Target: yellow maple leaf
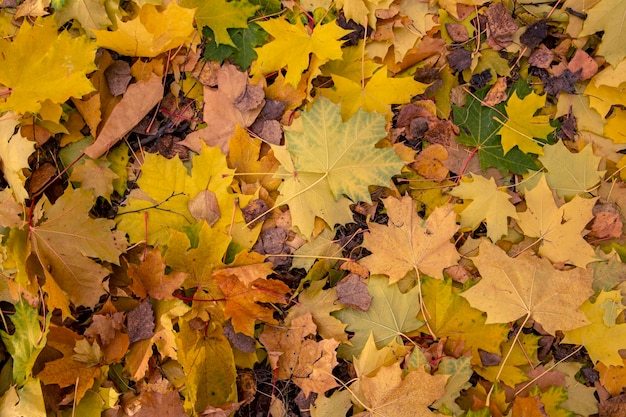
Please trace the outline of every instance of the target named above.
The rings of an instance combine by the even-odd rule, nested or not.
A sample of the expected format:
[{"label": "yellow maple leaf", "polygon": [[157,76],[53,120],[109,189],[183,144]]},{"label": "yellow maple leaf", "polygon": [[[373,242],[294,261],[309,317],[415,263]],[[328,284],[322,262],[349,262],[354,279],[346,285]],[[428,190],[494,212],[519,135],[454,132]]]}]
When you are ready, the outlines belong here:
[{"label": "yellow maple leaf", "polygon": [[287,72],[285,76],[285,81],[294,87],[298,86],[303,73],[309,66],[309,55],[313,54],[317,59],[317,65],[321,65],[333,59],[340,59],[342,55],[342,43],[339,39],[350,32],[340,27],[333,21],[323,25],[318,25],[310,32],[298,19],[293,25],[283,18],[278,18],[258,23],[263,29],[271,35],[274,39],[260,48],[255,49],[259,56],[251,68],[251,74],[266,74],[287,67]]},{"label": "yellow maple leaf", "polygon": [[180,330],[176,335],[176,345],[178,349],[177,361],[182,365],[185,375],[186,389],[185,408],[190,415],[197,415],[206,409],[210,405],[217,407],[231,401],[236,400],[237,396],[236,384],[237,372],[233,355],[233,350],[228,340],[223,334],[222,326],[216,326],[208,334],[204,328],[198,329],[191,321],[181,320],[178,325]]},{"label": "yellow maple leaf", "polygon": [[181,7],[173,0],[163,11],[159,11],[153,4],[145,4],[134,19],[124,22],[117,17],[117,31],[93,30],[99,46],[113,50],[123,55],[146,57],[154,57],[169,50],[191,42],[194,36],[193,22],[195,10]]},{"label": "yellow maple leaf", "polygon": [[479,247],[479,255],[472,259],[482,277],[479,283],[460,294],[469,301],[472,306],[487,313],[487,323],[508,323],[524,317],[533,318],[540,323],[547,332],[554,335],[557,330],[571,330],[589,323],[584,314],[577,308],[594,292],[591,288],[592,272],[577,268],[565,271],[556,270],[549,261],[524,252],[516,258],[509,257],[503,250],[484,240]]},{"label": "yellow maple leaf", "polygon": [[558,207],[547,184],[545,176],[541,175],[539,182],[534,188],[526,193],[526,200],[528,208],[525,212],[519,213],[519,225],[525,235],[529,237],[538,238],[539,248],[538,253],[556,263],[570,263],[584,269],[588,263],[597,261],[594,250],[583,238],[583,233],[586,225],[593,217],[592,209],[597,199],[584,199],[577,195],[569,202]]},{"label": "yellow maple leaf", "polygon": [[626,55],[623,46],[623,40],[626,33],[626,28],[623,23],[626,16],[626,3],[620,0],[604,0],[595,3],[593,7],[589,10],[579,37],[591,35],[597,32],[604,32],[598,50],[598,54],[604,56],[609,63],[615,68]]},{"label": "yellow maple leaf", "polygon": [[28,159],[35,149],[34,143],[21,136],[20,132],[14,133],[19,120],[13,113],[9,112],[2,116],[0,120],[0,167],[9,186],[14,195],[17,202],[22,203],[29,196],[24,186],[25,178],[22,171],[29,168]]},{"label": "yellow maple leaf", "polygon": [[364,376],[359,378],[364,400],[366,411],[357,415],[361,417],[391,416],[398,417],[428,417],[437,415],[428,408],[435,401],[443,396],[448,375],[431,375],[422,368],[410,372],[402,379],[403,372],[398,362],[390,366],[384,366],[379,369],[375,376],[370,377]]},{"label": "yellow maple leaf", "polygon": [[515,208],[509,200],[511,198],[507,192],[499,189],[496,185],[494,178],[487,179],[483,176],[473,175],[473,182],[462,181],[459,186],[450,191],[450,194],[459,198],[473,200],[461,211],[461,228],[468,227],[474,229],[479,226],[482,221],[486,219],[488,230],[487,235],[494,243],[503,236],[507,234],[508,217],[516,219],[518,218]]},{"label": "yellow maple leaf", "polygon": [[409,272],[418,270],[434,278],[443,278],[442,270],[447,267],[456,263],[459,256],[454,245],[450,240],[458,228],[455,219],[455,215],[451,207],[437,207],[425,221],[418,216],[414,202],[408,195],[400,200],[390,197],[383,200],[389,216],[389,221],[387,227],[374,223],[369,223],[370,233],[365,235],[363,246],[373,253],[359,262],[369,269],[372,274],[384,274],[390,277],[389,283],[399,282]]},{"label": "yellow maple leaf", "polygon": [[525,153],[543,154],[541,143],[537,138],[545,140],[554,129],[550,124],[550,117],[546,115],[534,115],[537,111],[545,106],[546,96],[541,96],[531,92],[521,100],[516,91],[510,98],[506,105],[506,110],[508,117],[507,121],[503,125],[497,133],[501,135],[501,142],[505,154],[511,149],[516,146]]},{"label": "yellow maple leaf", "polygon": [[619,366],[623,365],[623,360],[619,352],[624,347],[623,342],[626,338],[626,324],[622,323],[615,323],[614,319],[606,324],[607,305],[611,305],[617,307],[618,311],[623,311],[624,307],[621,302],[622,297],[619,291],[602,291],[594,303],[588,300],[580,307],[591,323],[585,326],[565,333],[564,343],[584,344],[591,358],[595,362],[600,361],[604,364],[610,366]]},{"label": "yellow maple leaf", "polygon": [[425,91],[428,85],[416,81],[409,77],[405,78],[388,78],[386,67],[381,67],[364,86],[360,83],[335,74],[331,75],[335,86],[328,89],[320,89],[321,94],[336,103],[341,103],[341,113],[343,120],[349,119],[360,108],[368,112],[375,112],[389,116],[391,112],[391,104],[404,104],[409,103],[412,97]]},{"label": "yellow maple leaf", "polygon": [[12,41],[0,39],[0,84],[9,89],[10,94],[4,101],[0,101],[0,111],[12,110],[19,114],[38,113],[44,101],[48,100],[53,103],[63,103],[71,97],[79,97],[94,90],[93,84],[84,75],[96,69],[95,60],[96,45],[86,36],[74,37],[65,31],[57,35],[58,27],[53,17],[38,18],[33,26],[26,22]]},{"label": "yellow maple leaf", "polygon": [[393,0],[337,0],[336,3],[337,9],[342,9],[346,19],[351,19],[359,24],[363,26],[368,25],[373,28],[375,27],[377,18],[375,14],[377,10],[388,10]]}]

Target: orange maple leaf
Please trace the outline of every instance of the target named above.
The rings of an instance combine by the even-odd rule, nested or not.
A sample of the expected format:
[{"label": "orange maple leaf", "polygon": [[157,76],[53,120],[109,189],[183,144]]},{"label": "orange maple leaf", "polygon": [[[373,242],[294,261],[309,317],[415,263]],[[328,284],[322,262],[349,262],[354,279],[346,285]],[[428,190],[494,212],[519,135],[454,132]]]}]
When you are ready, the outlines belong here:
[{"label": "orange maple leaf", "polygon": [[289,287],[281,281],[258,278],[252,281],[242,282],[238,276],[222,270],[216,272],[212,277],[218,284],[225,297],[225,306],[224,311],[226,318],[231,318],[233,327],[237,333],[238,332],[254,337],[254,326],[257,320],[272,324],[278,323],[273,317],[274,309],[257,303],[283,303],[287,300],[285,296],[289,291]]}]

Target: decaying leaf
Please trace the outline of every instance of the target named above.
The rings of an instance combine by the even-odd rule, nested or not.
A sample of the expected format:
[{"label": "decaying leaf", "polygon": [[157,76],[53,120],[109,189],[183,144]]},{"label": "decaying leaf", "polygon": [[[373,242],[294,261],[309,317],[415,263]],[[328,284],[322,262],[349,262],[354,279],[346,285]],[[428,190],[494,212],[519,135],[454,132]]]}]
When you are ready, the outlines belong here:
[{"label": "decaying leaf", "polygon": [[333,368],[338,364],[335,351],[340,342],[330,338],[318,342],[308,337],[315,335],[316,327],[309,312],[291,321],[289,330],[280,329],[275,327],[266,327],[264,331],[259,338],[267,350],[273,368],[277,370],[277,379],[292,379],[303,391],[306,396],[313,392],[321,394],[339,385],[332,375]]}]

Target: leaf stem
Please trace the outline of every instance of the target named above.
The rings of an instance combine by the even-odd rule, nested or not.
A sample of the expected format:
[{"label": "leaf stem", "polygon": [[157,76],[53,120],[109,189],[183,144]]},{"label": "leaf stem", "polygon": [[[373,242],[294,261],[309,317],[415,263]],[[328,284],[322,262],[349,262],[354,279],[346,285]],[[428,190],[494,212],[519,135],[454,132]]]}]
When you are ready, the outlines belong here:
[{"label": "leaf stem", "polygon": [[526,316],[523,323],[520,326],[518,330],[515,335],[510,347],[505,357],[502,359],[500,367],[492,385],[487,395],[486,402],[486,406],[489,407],[491,394],[492,394],[496,383],[499,381],[502,374],[505,366],[515,347],[520,335],[523,328],[530,318],[532,313],[529,311]]}]

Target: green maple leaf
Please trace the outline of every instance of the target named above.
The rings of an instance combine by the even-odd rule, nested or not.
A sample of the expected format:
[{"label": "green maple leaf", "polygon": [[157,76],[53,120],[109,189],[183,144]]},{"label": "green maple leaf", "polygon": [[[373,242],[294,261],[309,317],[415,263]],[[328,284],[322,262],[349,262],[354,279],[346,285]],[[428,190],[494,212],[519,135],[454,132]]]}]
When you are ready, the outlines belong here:
[{"label": "green maple leaf", "polygon": [[403,163],[391,148],[375,148],[376,143],[386,135],[384,116],[359,110],[348,122],[342,122],[338,105],[320,97],[313,105],[309,111],[302,113],[303,131],[286,131],[286,145],[292,161],[286,160],[284,153],[274,152],[282,167],[276,174],[283,177],[288,176],[279,189],[281,194],[276,204],[288,204],[292,212],[292,220],[302,233],[308,236],[312,230],[315,214],[332,226],[350,219],[349,202],[344,195],[354,201],[372,202],[367,188],[371,185],[387,186],[392,176],[401,170]]},{"label": "green maple leaf", "polygon": [[604,56],[609,63],[615,68],[621,62],[626,55],[623,45],[623,40],[626,36],[626,25],[623,24],[626,17],[626,2],[619,0],[604,0],[597,3],[589,10],[579,37],[591,35],[597,32],[604,32],[597,54]]},{"label": "green maple leaf", "polygon": [[593,154],[592,146],[586,145],[579,153],[573,153],[566,148],[561,140],[553,145],[547,145],[543,147],[544,155],[539,156],[538,158],[548,172],[545,175],[547,183],[551,189],[556,191],[559,197],[564,197],[569,198],[581,193],[587,193],[593,189],[600,181],[606,171],[599,171],[597,168],[602,158]]},{"label": "green maple leaf", "polygon": [[30,230],[33,249],[40,261],[46,273],[46,279],[53,279],[74,304],[93,307],[104,292],[103,279],[110,274],[109,270],[92,259],[93,258],[119,265],[119,256],[121,252],[117,241],[120,237],[110,231],[114,225],[113,221],[101,218],[93,219],[88,216],[95,201],[92,192],[80,189],[73,190],[68,189],[53,205],[46,200],[43,205],[44,219]]},{"label": "green maple leaf", "polygon": [[518,218],[514,205],[509,201],[510,195],[505,191],[500,190],[496,185],[495,181],[492,177],[489,180],[482,176],[473,175],[473,182],[462,181],[459,185],[448,193],[452,195],[463,199],[473,200],[461,211],[461,228],[468,227],[474,229],[479,226],[482,221],[486,219],[488,230],[487,235],[494,243],[503,236],[507,234],[508,222],[508,217],[516,219]]},{"label": "green maple leaf", "polygon": [[236,47],[228,32],[228,28],[246,28],[248,25],[248,20],[260,7],[253,5],[246,0],[234,0],[230,1],[222,0],[182,0],[181,5],[188,8],[197,8],[195,16],[197,26],[202,27],[206,26],[210,27],[215,36],[215,42],[218,44],[224,44]]},{"label": "green maple leaf", "polygon": [[205,59],[221,62],[232,57],[234,63],[242,69],[247,69],[257,57],[256,51],[253,49],[267,42],[268,34],[257,24],[252,22],[245,28],[232,28],[228,29],[229,35],[236,47],[226,44],[217,44],[212,30],[208,27],[203,28],[203,35],[207,41],[204,55]]},{"label": "green maple leaf", "polygon": [[8,352],[13,360],[13,382],[19,386],[23,386],[31,376],[32,369],[39,354],[46,345],[46,336],[48,332],[50,319],[50,315],[46,315],[45,324],[42,328],[37,309],[32,308],[22,298],[15,306],[15,312],[11,317],[11,321],[14,325],[15,329],[12,335],[4,331],[0,330],[0,335]]},{"label": "green maple leaf", "polygon": [[58,27],[54,17],[38,18],[33,27],[29,24],[22,25],[18,33],[12,41],[0,39],[0,84],[10,89],[10,95],[4,102],[0,102],[0,111],[13,110],[19,114],[39,112],[43,102],[49,100],[54,103],[63,103],[71,97],[80,97],[95,89],[85,75],[96,69],[95,60],[96,44],[86,36],[74,37],[65,31],[57,35]]},{"label": "green maple leaf", "polygon": [[400,292],[397,284],[389,285],[387,277],[372,275],[369,280],[368,291],[372,296],[372,302],[368,311],[355,310],[350,308],[341,310],[332,314],[343,322],[347,324],[347,329],[355,334],[350,340],[351,345],[343,344],[339,347],[338,356],[352,361],[353,356],[358,356],[365,345],[371,332],[377,347],[381,349],[395,339],[399,341],[401,336],[416,330],[424,323],[416,318],[420,308],[418,300],[419,289],[416,287],[404,294]]},{"label": "green maple leaf", "polygon": [[501,135],[502,143],[505,154],[509,152],[513,147],[517,146],[522,152],[526,153],[543,154],[542,146],[547,140],[548,135],[555,130],[550,124],[550,117],[546,115],[534,115],[537,111],[545,106],[546,96],[541,96],[532,92],[521,99],[516,90],[506,103],[506,111],[508,119],[502,125],[497,133]]},{"label": "green maple leaf", "polygon": [[502,146],[500,136],[497,132],[502,125],[493,118],[500,117],[504,109],[502,105],[492,107],[484,106],[480,101],[486,94],[487,90],[478,91],[475,96],[469,95],[465,107],[452,106],[455,123],[459,126],[460,134],[456,140],[464,145],[476,148],[482,170],[486,171],[491,166],[502,172],[510,171],[517,174],[524,174],[531,170],[538,169],[532,158],[515,147],[505,154]]}]

